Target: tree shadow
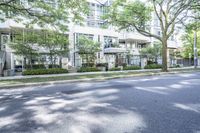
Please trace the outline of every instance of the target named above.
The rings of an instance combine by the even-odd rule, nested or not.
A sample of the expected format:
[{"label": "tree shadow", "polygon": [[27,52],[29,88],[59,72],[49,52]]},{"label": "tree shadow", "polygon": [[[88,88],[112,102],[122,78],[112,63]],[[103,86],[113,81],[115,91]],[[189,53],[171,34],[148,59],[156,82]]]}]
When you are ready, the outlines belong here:
[{"label": "tree shadow", "polygon": [[65,85],[53,86],[55,85],[36,88],[30,88],[30,90],[26,90],[21,92],[21,90],[17,90],[10,93],[8,92],[3,94],[0,98],[0,132],[65,132],[69,133],[80,132],[124,132],[128,131],[129,132],[136,131],[145,126],[142,116],[138,113],[124,109],[117,108],[112,106],[112,102],[119,99],[119,95],[121,86],[110,85],[108,82],[103,85],[96,83],[95,85],[92,83],[81,83],[79,84],[68,85],[67,89]]},{"label": "tree shadow", "polygon": [[0,90],[0,132],[52,132],[81,133],[136,133],[140,132],[151,133],[175,133],[179,132],[183,133],[198,132],[199,130],[200,119],[199,114],[200,110],[199,83],[198,76],[194,75],[186,76],[175,75],[174,77],[166,76],[156,76],[140,78],[133,78],[117,79],[100,82],[70,83],[72,84],[53,85],[37,87],[22,88],[17,90]]}]

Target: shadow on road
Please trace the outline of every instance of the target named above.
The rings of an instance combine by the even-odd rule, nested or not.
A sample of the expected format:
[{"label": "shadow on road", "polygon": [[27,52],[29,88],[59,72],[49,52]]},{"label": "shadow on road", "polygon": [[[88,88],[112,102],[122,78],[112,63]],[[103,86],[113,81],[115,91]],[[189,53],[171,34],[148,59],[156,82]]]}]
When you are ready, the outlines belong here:
[{"label": "shadow on road", "polygon": [[135,133],[139,132],[156,133],[175,133],[179,132],[184,133],[194,133],[200,131],[200,87],[199,89],[200,83],[199,76],[196,74],[185,75],[163,76],[156,76],[139,78],[116,79],[103,82],[85,83],[77,83],[62,85],[54,85],[38,87],[32,87],[15,90],[0,90],[0,132],[50,132],[54,133],[58,132],[75,133]]}]

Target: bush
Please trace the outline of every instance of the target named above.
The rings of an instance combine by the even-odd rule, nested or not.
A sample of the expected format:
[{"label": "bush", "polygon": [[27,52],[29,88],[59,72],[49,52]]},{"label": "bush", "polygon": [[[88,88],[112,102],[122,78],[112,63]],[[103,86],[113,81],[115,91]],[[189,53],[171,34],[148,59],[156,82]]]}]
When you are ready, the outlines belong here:
[{"label": "bush", "polygon": [[121,66],[126,67],[127,67],[127,63],[122,63]]},{"label": "bush", "polygon": [[148,60],[147,63],[147,65],[151,65],[156,63],[155,62]]},{"label": "bush", "polygon": [[97,62],[96,67],[108,67],[108,63],[98,63]]},{"label": "bush", "polygon": [[84,63],[83,62],[82,67],[94,67],[96,65],[93,63]]},{"label": "bush", "polygon": [[[46,69],[45,65],[43,64],[33,64],[32,67],[32,69]],[[25,69],[31,69],[31,65],[25,65]]]},{"label": "bush", "polygon": [[82,67],[76,72],[95,72],[102,71],[94,67]]},{"label": "bush", "polygon": [[122,69],[120,68],[114,67],[116,68],[112,68],[108,70],[110,71],[120,71]]},{"label": "bush", "polygon": [[151,65],[147,65],[143,68],[146,69],[158,69],[162,68],[162,65],[156,64],[149,64]]},{"label": "bush", "polygon": [[124,70],[138,70],[142,68],[139,66],[127,66],[122,69]]},{"label": "bush", "polygon": [[54,68],[50,69],[39,69],[31,70],[27,70],[22,73],[22,75],[37,75],[52,74],[57,74],[68,73],[68,70],[59,68]]},{"label": "bush", "polygon": [[182,67],[178,64],[176,65],[175,65],[169,68],[178,68]]},{"label": "bush", "polygon": [[51,64],[50,63],[49,68],[60,68],[60,65],[55,64]]}]

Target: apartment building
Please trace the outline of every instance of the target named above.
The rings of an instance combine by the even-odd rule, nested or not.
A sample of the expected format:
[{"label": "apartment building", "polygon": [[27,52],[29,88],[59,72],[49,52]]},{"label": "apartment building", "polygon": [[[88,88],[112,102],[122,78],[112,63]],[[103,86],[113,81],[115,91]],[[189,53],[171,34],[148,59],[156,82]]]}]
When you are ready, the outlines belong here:
[{"label": "apartment building", "polygon": [[[94,0],[88,0],[89,5],[90,9],[90,15],[86,16],[83,25],[79,25],[71,23],[69,25],[69,30],[67,34],[69,38],[69,56],[64,58],[63,59],[63,66],[71,68],[72,67],[76,68],[81,66],[84,61],[80,56],[77,51],[76,44],[78,43],[79,37],[84,35],[91,39],[95,41],[100,42],[101,46],[101,51],[96,54],[97,58],[96,63],[108,63],[110,69],[116,65],[116,64],[120,64],[125,63],[129,65],[138,65],[145,66],[148,61],[140,56],[140,50],[148,45],[152,44],[156,41],[155,39],[146,37],[136,32],[131,32],[123,31],[119,32],[115,30],[113,26],[105,27],[105,21],[100,17],[105,14],[105,7],[109,6],[113,2],[110,0],[100,0],[102,1]],[[22,24],[17,23],[12,20],[9,20],[0,24],[1,43],[0,48],[0,76],[3,72],[3,70],[15,70],[16,65],[23,65],[23,57],[20,57],[14,54],[14,51],[6,44],[10,41],[12,36],[11,31],[12,28],[25,28]],[[153,19],[151,28],[152,32],[157,34],[161,34],[159,24],[157,19]],[[169,49],[176,49],[178,46],[178,41],[175,34],[169,42]],[[170,61],[169,61],[169,64],[175,63]],[[49,59],[46,59],[47,64]],[[117,46],[114,44],[119,44]]]}]

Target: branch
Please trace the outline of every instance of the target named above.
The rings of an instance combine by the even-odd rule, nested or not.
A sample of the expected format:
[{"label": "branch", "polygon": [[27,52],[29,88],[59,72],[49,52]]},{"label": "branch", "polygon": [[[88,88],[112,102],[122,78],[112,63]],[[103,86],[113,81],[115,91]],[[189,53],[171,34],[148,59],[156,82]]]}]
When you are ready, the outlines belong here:
[{"label": "branch", "polygon": [[138,27],[134,25],[134,28],[141,34],[147,37],[152,37],[158,39],[158,40],[162,41],[161,37],[151,33],[139,28]]}]

